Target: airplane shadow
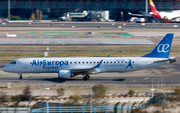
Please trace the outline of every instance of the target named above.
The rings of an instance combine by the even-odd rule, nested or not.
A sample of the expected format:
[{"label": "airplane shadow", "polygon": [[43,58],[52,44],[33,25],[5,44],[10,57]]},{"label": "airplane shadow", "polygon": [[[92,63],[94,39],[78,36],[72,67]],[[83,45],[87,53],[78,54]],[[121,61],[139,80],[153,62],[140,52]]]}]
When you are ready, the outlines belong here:
[{"label": "airplane shadow", "polygon": [[111,81],[115,81],[122,82],[126,80],[123,78],[119,79],[114,79]]},{"label": "airplane shadow", "polygon": [[[70,78],[72,79],[67,79],[53,78],[47,78],[42,80],[46,81],[50,81],[56,83],[62,83],[70,81],[85,82],[84,81],[83,79],[76,79],[78,78],[74,79]],[[87,80],[87,82],[102,82],[106,81],[107,82],[113,81],[122,82],[126,80],[124,78],[118,79],[109,79],[111,80],[107,79],[96,79],[90,78],[92,79]]]},{"label": "airplane shadow", "polygon": [[47,81],[49,81],[57,83],[63,83],[67,81],[73,81],[77,79],[67,79],[55,78],[47,78],[42,80]]}]

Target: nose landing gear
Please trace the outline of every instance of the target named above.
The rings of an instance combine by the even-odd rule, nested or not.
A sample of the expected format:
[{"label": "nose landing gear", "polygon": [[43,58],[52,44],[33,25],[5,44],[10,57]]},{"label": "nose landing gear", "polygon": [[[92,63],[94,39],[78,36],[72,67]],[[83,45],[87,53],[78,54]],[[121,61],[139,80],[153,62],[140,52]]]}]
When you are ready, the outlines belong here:
[{"label": "nose landing gear", "polygon": [[19,76],[19,80],[22,80],[22,73],[18,73]]},{"label": "nose landing gear", "polygon": [[86,80],[90,79],[90,77],[87,73],[83,78],[84,81],[88,81]]}]

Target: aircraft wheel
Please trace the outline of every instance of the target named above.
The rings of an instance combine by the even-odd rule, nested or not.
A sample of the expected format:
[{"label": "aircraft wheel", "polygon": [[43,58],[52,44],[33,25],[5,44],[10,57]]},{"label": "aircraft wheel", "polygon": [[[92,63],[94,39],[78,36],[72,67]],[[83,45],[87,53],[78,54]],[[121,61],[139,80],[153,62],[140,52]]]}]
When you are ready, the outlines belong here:
[{"label": "aircraft wheel", "polygon": [[22,73],[18,73],[19,75],[19,80],[22,80]]},{"label": "aircraft wheel", "polygon": [[87,75],[86,77],[85,75],[83,78],[84,81],[87,81],[88,79]]},{"label": "aircraft wheel", "polygon": [[90,77],[87,73],[86,75],[89,80],[90,78]]},{"label": "aircraft wheel", "polygon": [[18,80],[22,80],[22,76],[18,78],[20,79]]}]

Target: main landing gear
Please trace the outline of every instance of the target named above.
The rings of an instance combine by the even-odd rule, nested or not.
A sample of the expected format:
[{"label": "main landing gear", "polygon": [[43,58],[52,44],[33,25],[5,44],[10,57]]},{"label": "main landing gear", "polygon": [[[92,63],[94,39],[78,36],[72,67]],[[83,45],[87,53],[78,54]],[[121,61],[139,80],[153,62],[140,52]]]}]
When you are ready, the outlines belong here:
[{"label": "main landing gear", "polygon": [[90,77],[87,73],[83,78],[84,81],[88,81],[86,80],[90,79]]},{"label": "main landing gear", "polygon": [[19,76],[19,80],[22,80],[22,73],[18,73]]}]

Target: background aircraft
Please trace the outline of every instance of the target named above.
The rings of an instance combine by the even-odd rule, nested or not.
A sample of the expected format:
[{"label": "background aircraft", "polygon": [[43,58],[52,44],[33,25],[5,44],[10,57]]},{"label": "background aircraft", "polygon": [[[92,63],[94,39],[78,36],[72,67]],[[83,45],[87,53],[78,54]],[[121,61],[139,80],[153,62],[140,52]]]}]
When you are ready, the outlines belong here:
[{"label": "background aircraft", "polygon": [[152,12],[149,13],[151,14],[155,17],[162,20],[166,20],[170,22],[180,22],[180,10],[166,11],[157,11],[157,10],[152,0],[149,0],[152,11]]}]

